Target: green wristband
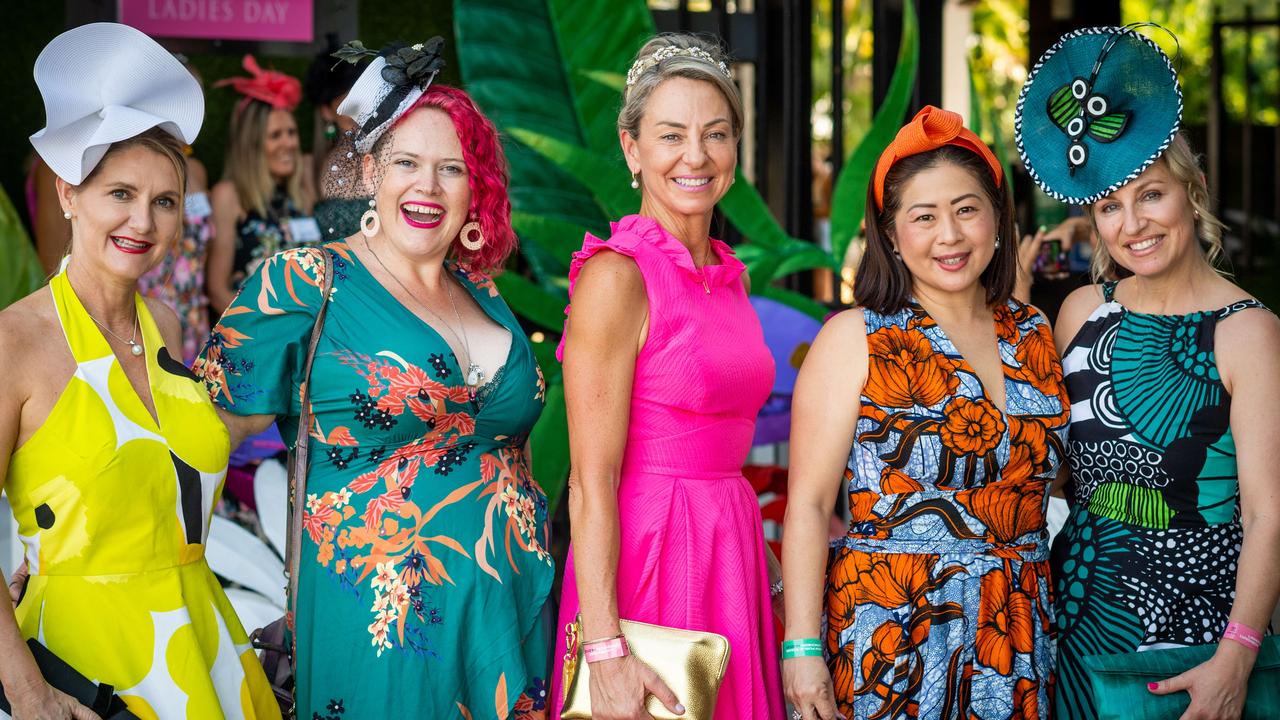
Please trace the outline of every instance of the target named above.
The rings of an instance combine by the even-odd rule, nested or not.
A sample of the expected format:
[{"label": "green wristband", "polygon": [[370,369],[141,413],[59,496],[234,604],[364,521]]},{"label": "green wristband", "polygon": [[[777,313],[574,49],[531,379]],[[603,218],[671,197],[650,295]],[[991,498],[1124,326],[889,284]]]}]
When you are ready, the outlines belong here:
[{"label": "green wristband", "polygon": [[816,638],[804,638],[799,639],[787,640],[782,643],[782,657],[784,660],[798,657],[823,657],[822,642]]}]

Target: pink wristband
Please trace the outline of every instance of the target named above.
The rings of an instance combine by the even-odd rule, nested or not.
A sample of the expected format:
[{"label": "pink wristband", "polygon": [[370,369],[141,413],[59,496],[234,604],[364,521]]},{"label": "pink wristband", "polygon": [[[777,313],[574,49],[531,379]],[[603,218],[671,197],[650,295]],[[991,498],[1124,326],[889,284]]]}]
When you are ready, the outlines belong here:
[{"label": "pink wristband", "polygon": [[582,647],[584,657],[587,663],[592,663],[626,656],[630,654],[629,647],[624,636],[620,635],[616,637],[592,641],[584,643]]},{"label": "pink wristband", "polygon": [[1251,649],[1256,651],[1260,650],[1263,636],[1257,631],[1245,625],[1235,622],[1229,622],[1222,636],[1224,640],[1233,640]]}]

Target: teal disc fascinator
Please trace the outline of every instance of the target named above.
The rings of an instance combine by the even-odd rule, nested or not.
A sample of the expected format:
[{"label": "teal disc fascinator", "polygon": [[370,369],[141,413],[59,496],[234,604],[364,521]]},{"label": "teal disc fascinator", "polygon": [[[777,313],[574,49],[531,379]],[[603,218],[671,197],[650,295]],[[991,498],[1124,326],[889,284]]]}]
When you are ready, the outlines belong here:
[{"label": "teal disc fascinator", "polygon": [[1161,156],[1179,130],[1183,103],[1176,72],[1169,58],[1153,41],[1136,31],[1141,27],[1161,27],[1147,22],[1127,26],[1080,29],[1063,36],[1037,61],[1024,85],[1016,107],[1015,134],[1018,151],[1031,177],[1047,194],[1061,202],[1087,205],[1125,185]]}]

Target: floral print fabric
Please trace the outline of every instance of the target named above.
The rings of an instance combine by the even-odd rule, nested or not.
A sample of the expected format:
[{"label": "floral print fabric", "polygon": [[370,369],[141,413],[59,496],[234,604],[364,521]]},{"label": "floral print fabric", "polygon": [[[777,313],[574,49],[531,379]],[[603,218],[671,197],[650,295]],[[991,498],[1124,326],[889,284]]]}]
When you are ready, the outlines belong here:
[{"label": "floral print fabric", "polygon": [[310,396],[314,413],[298,597],[300,717],[543,718],[547,648],[539,617],[552,581],[546,497],[533,479],[524,445],[541,410],[544,384],[529,343],[489,278],[449,264],[450,275],[492,319],[512,332],[512,346],[504,367],[481,395],[468,387],[448,344],[377,283],[343,241],[317,248],[295,249],[272,256],[247,282],[216,328],[194,370],[204,378],[214,401],[235,414],[276,414],[285,438],[296,436],[301,371],[320,296],[323,251],[333,256],[334,290],[312,370]]},{"label": "floral print fabric", "polygon": [[1004,412],[991,401],[975,372],[929,315],[915,301],[893,316],[865,310],[870,367],[846,475],[852,520],[848,534],[834,545],[827,583],[825,648],[840,710],[849,718],[1044,718],[1050,713],[1053,664],[1045,518],[1048,486],[1062,460],[1069,407],[1048,323],[1031,308],[1011,300],[993,311],[1007,404]]}]

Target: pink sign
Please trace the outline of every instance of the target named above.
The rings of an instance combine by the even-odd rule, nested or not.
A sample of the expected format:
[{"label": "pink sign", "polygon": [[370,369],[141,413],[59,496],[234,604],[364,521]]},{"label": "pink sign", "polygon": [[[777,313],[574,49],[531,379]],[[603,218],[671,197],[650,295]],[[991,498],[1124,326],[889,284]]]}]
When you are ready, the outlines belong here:
[{"label": "pink sign", "polygon": [[118,0],[119,22],[132,26],[151,36],[235,40],[311,42],[313,38],[313,0]]}]

